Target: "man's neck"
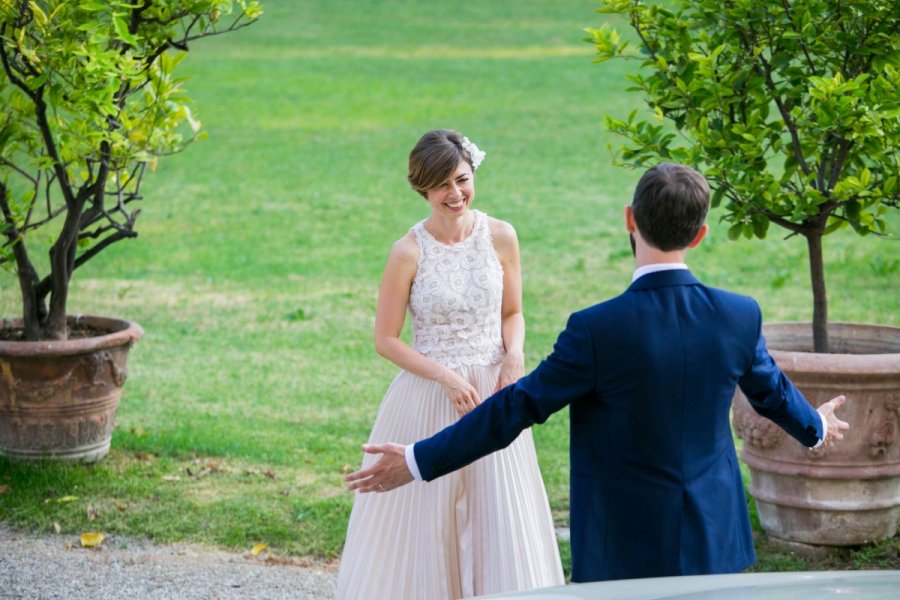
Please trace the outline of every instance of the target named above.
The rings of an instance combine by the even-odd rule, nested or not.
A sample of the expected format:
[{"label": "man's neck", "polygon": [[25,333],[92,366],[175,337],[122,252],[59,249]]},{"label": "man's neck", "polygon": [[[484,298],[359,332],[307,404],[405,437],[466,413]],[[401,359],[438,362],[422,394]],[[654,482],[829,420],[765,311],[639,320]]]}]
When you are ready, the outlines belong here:
[{"label": "man's neck", "polygon": [[652,272],[674,268],[682,269],[687,268],[684,261],[686,254],[686,249],[671,251],[662,251],[643,243],[638,243],[635,248],[636,268],[631,281],[635,281],[644,275]]},{"label": "man's neck", "polygon": [[644,246],[638,246],[636,250],[636,266],[639,267],[650,265],[670,263],[685,263],[686,249],[672,251],[662,251],[655,248]]}]

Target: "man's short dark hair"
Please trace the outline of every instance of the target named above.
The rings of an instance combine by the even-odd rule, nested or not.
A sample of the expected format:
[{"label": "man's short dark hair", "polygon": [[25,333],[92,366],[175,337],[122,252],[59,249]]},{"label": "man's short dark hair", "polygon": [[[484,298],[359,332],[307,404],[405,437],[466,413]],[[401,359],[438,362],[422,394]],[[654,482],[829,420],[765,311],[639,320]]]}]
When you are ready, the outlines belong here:
[{"label": "man's short dark hair", "polygon": [[705,178],[698,172],[684,165],[672,163],[660,163],[647,171],[638,182],[632,202],[632,208],[636,225],[644,240],[652,246],[663,251],[679,250],[688,247],[704,224],[710,201],[709,187]]}]

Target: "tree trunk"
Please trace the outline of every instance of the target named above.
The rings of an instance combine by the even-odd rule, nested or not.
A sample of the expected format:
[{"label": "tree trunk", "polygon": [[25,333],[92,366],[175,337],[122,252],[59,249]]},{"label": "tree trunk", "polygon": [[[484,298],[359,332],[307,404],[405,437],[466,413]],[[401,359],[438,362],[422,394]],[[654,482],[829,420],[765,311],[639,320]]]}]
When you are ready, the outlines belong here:
[{"label": "tree trunk", "polygon": [[813,315],[812,319],[814,352],[821,353],[830,353],[827,325],[828,317],[822,242],[822,233],[818,232],[806,235],[808,247],[811,282],[813,297]]},{"label": "tree trunk", "polygon": [[43,335],[44,339],[67,340],[67,317],[66,308],[68,296],[68,286],[71,273],[71,265],[70,254],[73,250],[71,241],[66,234],[70,224],[71,208],[66,217],[66,223],[62,232],[56,242],[51,248],[50,255],[52,286],[49,303],[49,312]]}]

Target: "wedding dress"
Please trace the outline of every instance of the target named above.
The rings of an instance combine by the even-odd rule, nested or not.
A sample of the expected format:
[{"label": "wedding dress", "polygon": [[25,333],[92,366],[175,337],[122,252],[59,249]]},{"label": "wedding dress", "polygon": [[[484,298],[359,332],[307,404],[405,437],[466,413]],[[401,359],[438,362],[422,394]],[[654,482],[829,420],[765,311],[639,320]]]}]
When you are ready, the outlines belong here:
[{"label": "wedding dress", "polygon": [[[547,497],[537,463],[531,431],[526,429],[510,446],[432,482],[414,482],[388,493],[356,494],[338,576],[337,599],[396,600],[440,600],[557,585],[564,583]],[[451,246],[437,241],[420,222],[412,228],[419,248],[418,268],[410,294],[409,309],[413,326],[413,349],[456,371],[476,388],[482,400],[494,391],[504,353],[501,334],[503,271],[492,242],[487,215],[475,210],[473,232],[464,240]],[[391,441],[406,444],[428,437],[459,419],[439,383],[401,370],[390,385],[379,408],[369,440],[370,444]],[[370,466],[379,457],[365,454],[362,467]]]}]

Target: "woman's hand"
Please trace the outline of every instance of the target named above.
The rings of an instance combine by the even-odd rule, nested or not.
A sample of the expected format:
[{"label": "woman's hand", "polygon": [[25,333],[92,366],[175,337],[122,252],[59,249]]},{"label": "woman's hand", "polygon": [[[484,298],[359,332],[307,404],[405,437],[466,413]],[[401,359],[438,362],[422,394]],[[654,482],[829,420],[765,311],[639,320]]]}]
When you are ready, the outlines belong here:
[{"label": "woman's hand", "polygon": [[494,391],[496,392],[510,384],[514,383],[524,375],[524,353],[520,351],[511,351],[506,354],[501,364],[497,384]]},{"label": "woman's hand", "polygon": [[458,374],[448,369],[444,377],[440,382],[448,398],[451,402],[460,417],[470,412],[482,402],[475,388]]}]

